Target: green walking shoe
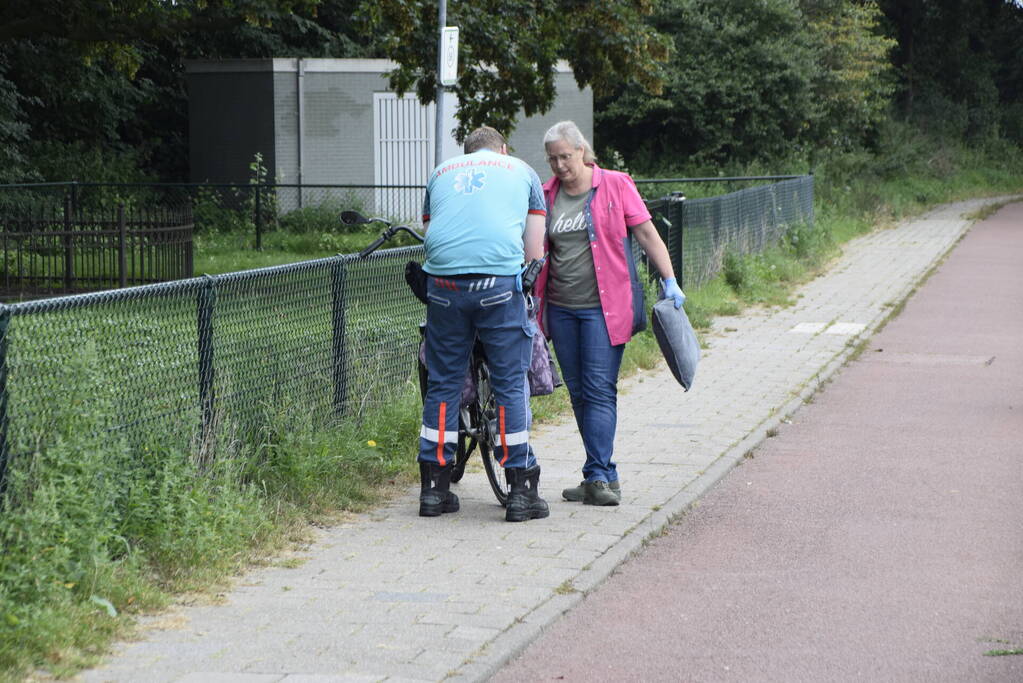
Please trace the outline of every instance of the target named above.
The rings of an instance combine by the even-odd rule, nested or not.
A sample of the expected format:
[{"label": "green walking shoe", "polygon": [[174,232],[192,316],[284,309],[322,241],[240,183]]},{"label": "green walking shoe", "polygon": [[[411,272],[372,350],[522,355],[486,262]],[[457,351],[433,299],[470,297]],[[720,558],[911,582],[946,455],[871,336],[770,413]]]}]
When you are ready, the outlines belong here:
[{"label": "green walking shoe", "polygon": [[587,505],[608,506],[617,506],[620,502],[620,494],[616,495],[607,482],[601,481],[586,482],[584,487],[585,491],[584,496],[583,503]]},{"label": "green walking shoe", "polygon": [[[583,502],[585,498],[585,491],[586,481],[584,480],[578,486],[564,489],[562,493],[564,499],[571,502]],[[621,497],[620,488],[620,482],[617,480],[609,483],[608,487],[613,494],[618,498],[619,502]]]}]

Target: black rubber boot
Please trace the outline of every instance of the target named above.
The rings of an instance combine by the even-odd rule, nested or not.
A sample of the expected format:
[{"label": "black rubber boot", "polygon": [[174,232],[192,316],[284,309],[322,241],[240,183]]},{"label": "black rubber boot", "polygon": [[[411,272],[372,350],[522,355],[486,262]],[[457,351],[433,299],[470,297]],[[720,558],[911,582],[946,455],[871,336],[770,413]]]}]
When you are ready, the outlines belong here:
[{"label": "black rubber boot", "polygon": [[541,468],[537,465],[529,469],[517,468],[506,468],[505,474],[510,486],[510,491],[506,507],[506,521],[516,522],[549,517],[549,508],[547,502],[538,496],[538,482]]},{"label": "black rubber boot", "polygon": [[420,462],[421,487],[419,515],[429,517],[439,516],[443,513],[450,513],[457,512],[460,507],[458,497],[449,490],[452,471],[451,463],[443,467],[435,463]]}]

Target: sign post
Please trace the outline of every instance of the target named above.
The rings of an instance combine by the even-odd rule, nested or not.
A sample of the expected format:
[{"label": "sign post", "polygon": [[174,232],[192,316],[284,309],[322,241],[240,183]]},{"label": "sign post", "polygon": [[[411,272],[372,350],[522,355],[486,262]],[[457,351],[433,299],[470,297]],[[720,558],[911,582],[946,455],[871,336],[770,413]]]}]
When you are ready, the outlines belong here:
[{"label": "sign post", "polygon": [[455,85],[457,77],[458,27],[446,27],[446,0],[438,0],[438,24],[439,28],[438,43],[437,84],[436,88],[434,166],[441,164],[444,135],[444,102],[445,86]]}]

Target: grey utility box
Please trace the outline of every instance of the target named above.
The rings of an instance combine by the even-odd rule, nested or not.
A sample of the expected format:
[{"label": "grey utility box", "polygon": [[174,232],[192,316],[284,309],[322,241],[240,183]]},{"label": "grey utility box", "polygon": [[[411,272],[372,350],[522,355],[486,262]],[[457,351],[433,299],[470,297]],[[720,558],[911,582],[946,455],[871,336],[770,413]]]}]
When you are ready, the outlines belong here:
[{"label": "grey utility box", "polygon": [[[434,105],[422,106],[413,93],[400,98],[388,88],[387,75],[395,63],[377,59],[275,59],[186,61],[189,101],[191,179],[195,182],[247,183],[251,177],[250,165],[259,152],[271,180],[282,184],[387,186],[424,184],[434,165]],[[579,89],[567,64],[560,63],[556,75],[557,98],[550,112],[520,120],[509,141],[513,154],[530,163],[544,181],[550,174],[542,147],[542,136],[549,126],[561,120],[572,119],[591,140],[593,124],[592,93],[589,88]],[[371,210],[407,219],[418,218],[423,194],[417,190],[374,190]],[[283,211],[307,204],[323,194],[283,187],[279,192],[278,205]],[[445,131],[454,130],[457,99],[450,93],[445,98]],[[444,142],[442,155],[447,158],[462,151],[451,137]]]}]

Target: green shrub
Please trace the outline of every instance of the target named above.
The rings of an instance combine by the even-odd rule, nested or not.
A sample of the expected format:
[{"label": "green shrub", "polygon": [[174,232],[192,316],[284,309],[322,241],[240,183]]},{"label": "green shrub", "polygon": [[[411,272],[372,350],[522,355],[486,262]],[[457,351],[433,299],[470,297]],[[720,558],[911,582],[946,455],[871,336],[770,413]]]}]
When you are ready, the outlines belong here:
[{"label": "green shrub", "polygon": [[321,233],[346,233],[359,232],[365,230],[365,225],[347,225],[341,222],[340,215],[342,211],[351,210],[363,213],[364,209],[363,203],[353,196],[349,196],[343,200],[333,199],[327,199],[316,205],[303,207],[289,212],[281,216],[279,220],[279,227],[285,231],[298,234]]},{"label": "green shrub", "polygon": [[790,226],[785,233],[782,244],[796,259],[815,265],[821,263],[829,255],[834,252],[836,247],[833,236],[825,223],[819,222],[815,225],[804,221]]},{"label": "green shrub", "polygon": [[349,229],[339,220],[340,208],[335,202],[329,202],[320,205],[300,208],[287,213],[280,217],[279,222],[280,229],[291,233],[304,234],[325,232],[335,230]]},{"label": "green shrub", "polygon": [[153,178],[141,170],[141,160],[137,152],[129,148],[114,149],[77,142],[62,142],[54,140],[34,141],[29,145],[27,157],[31,160],[31,165],[42,180],[50,182],[72,181],[102,183],[137,183],[152,182]]},{"label": "green shrub", "polygon": [[196,231],[201,234],[218,233],[237,233],[254,234],[255,229],[252,213],[238,207],[231,207],[217,190],[209,187],[200,187],[193,202],[193,215]]},{"label": "green shrub", "polygon": [[724,254],[722,262],[722,271],[726,283],[735,291],[740,293],[754,286],[755,274],[752,259],[745,257],[733,249],[727,249]]}]

